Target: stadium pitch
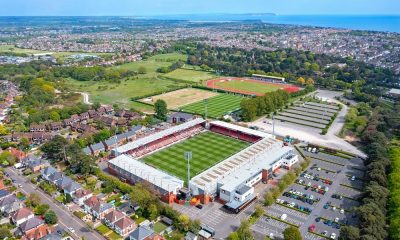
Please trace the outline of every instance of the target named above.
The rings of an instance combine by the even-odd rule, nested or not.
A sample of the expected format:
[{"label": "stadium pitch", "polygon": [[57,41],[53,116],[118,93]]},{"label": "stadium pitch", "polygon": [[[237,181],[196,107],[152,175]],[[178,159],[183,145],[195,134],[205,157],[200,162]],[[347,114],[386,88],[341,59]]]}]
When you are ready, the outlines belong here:
[{"label": "stadium pitch", "polygon": [[249,143],[229,137],[208,131],[207,132],[201,133],[181,142],[156,152],[142,159],[146,163],[154,167],[164,171],[181,179],[187,182],[187,162],[184,157],[184,153],[187,151],[192,151],[192,159],[190,163],[190,170],[191,178],[240,151],[250,145]]}]

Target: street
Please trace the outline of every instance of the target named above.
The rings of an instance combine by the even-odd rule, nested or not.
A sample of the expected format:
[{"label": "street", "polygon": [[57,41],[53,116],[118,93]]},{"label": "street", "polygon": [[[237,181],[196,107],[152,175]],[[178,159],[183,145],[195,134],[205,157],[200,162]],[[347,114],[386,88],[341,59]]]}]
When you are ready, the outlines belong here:
[{"label": "street", "polygon": [[[95,240],[93,239],[101,240],[105,239],[99,234],[93,230],[92,230],[83,222],[66,209],[64,206],[57,202],[45,193],[40,189],[35,189],[37,186],[33,184],[26,178],[15,170],[16,169],[8,168],[4,170],[6,171],[15,182],[16,185],[20,184],[23,186],[19,189],[26,195],[33,193],[37,193],[40,197],[43,204],[48,204],[53,211],[57,214],[58,218],[58,224],[63,227],[65,231],[69,232],[73,238],[76,239],[80,239],[83,237],[86,239]],[[75,231],[74,233],[70,233],[69,228],[73,228]]]}]

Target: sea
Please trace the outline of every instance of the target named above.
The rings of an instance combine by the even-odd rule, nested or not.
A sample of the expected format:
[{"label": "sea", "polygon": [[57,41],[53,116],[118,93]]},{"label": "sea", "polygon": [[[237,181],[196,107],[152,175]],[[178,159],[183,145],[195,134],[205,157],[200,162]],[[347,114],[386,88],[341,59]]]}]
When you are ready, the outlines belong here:
[{"label": "sea", "polygon": [[168,20],[184,20],[202,22],[216,22],[233,21],[254,20],[258,20],[266,23],[279,24],[285,24],[306,26],[325,27],[339,28],[343,29],[375,31],[392,32],[400,33],[400,15],[289,15],[267,14],[202,14],[192,15],[189,14],[185,15],[170,15],[150,17],[152,18]]}]

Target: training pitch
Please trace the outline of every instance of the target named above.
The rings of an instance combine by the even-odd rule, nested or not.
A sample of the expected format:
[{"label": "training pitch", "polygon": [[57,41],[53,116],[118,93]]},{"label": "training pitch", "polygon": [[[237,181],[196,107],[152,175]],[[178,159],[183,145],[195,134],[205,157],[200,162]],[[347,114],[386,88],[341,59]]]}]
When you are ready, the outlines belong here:
[{"label": "training pitch", "polygon": [[162,99],[163,100],[167,103],[167,107],[170,109],[177,109],[182,106],[197,102],[205,99],[219,95],[219,93],[199,89],[191,88],[184,88],[186,89],[182,89],[150,97],[139,100],[141,102],[147,103],[150,104],[154,104],[158,99]]},{"label": "training pitch", "polygon": [[240,110],[240,103],[244,97],[239,95],[227,94],[220,94],[216,96],[209,98],[205,101],[205,100],[200,101],[185,106],[180,109],[184,111],[204,116],[205,114],[205,106],[207,103],[207,117],[215,118],[216,119],[221,117],[227,114],[235,111]]},{"label": "training pitch", "polygon": [[156,152],[153,154],[148,156],[143,159],[144,162],[156,168],[160,169],[185,181],[187,181],[187,162],[184,157],[185,151],[192,151],[192,158],[190,162],[190,170],[191,178],[208,169],[223,160],[233,155],[243,149],[250,145],[249,143],[222,135],[207,131],[208,132],[201,133],[193,137],[164,149]]},{"label": "training pitch", "polygon": [[274,83],[257,80],[250,79],[246,78],[230,78],[221,78],[209,80],[207,82],[207,87],[215,89],[219,89],[237,93],[261,96],[268,92],[272,92],[280,89],[286,91],[290,93],[292,92],[296,92],[300,90],[300,88],[289,84]]}]

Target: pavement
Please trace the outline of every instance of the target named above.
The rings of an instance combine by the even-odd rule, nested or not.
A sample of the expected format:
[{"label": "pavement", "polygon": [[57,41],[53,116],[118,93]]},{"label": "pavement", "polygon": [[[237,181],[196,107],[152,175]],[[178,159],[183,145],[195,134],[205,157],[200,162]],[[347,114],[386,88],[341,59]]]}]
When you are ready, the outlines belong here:
[{"label": "pavement", "polygon": [[[62,227],[75,239],[80,239],[83,237],[90,240],[104,240],[103,236],[91,229],[80,219],[73,215],[73,213],[68,211],[65,206],[59,203],[41,190],[35,185],[31,183],[29,179],[26,178],[20,173],[16,170],[8,167],[5,171],[9,174],[11,178],[15,180],[15,184],[21,184],[22,186],[19,190],[23,192],[26,196],[32,193],[35,193],[39,195],[43,204],[48,204],[53,211],[57,214],[58,218],[58,225]],[[76,231],[72,234],[68,229],[72,227]]]},{"label": "pavement", "polygon": [[[366,157],[366,154],[359,150],[359,149],[343,139],[337,136],[343,127],[345,122],[345,117],[348,111],[348,107],[342,104],[343,107],[333,122],[326,135],[321,135],[321,130],[314,128],[287,122],[282,122],[275,119],[275,125],[274,132],[276,135],[283,136],[289,135],[307,143],[311,143],[352,153],[358,155],[362,157]],[[269,133],[273,133],[273,125],[271,124],[272,120],[264,118],[260,118],[253,122],[249,123],[249,126],[256,126],[260,128]],[[334,102],[338,102],[334,97],[343,94],[339,92],[324,90],[318,90],[317,96],[322,97]]]}]

